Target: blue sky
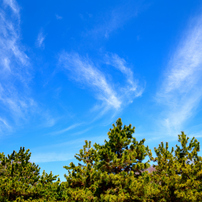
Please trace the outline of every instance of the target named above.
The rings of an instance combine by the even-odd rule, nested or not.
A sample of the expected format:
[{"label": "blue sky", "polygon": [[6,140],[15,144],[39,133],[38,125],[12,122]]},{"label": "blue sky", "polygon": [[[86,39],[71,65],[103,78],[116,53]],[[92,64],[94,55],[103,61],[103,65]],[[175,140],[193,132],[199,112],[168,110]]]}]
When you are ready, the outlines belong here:
[{"label": "blue sky", "polygon": [[162,141],[168,141],[170,146],[174,146],[177,142],[178,134],[184,131],[190,138],[194,136],[201,142],[202,136],[202,78],[202,2],[198,0],[160,1],[126,1],[86,1],[82,0],[67,1],[63,0],[51,1],[32,1],[0,0],[0,143],[1,152],[8,154],[22,146],[32,151],[31,161],[40,165],[41,170],[52,171],[63,179],[63,174],[67,173],[63,166],[76,161],[74,156],[83,147],[85,139],[102,144],[108,139],[107,133],[112,124],[120,117],[125,125],[131,124],[136,127],[135,137],[139,140],[146,138],[145,144],[152,149]]}]

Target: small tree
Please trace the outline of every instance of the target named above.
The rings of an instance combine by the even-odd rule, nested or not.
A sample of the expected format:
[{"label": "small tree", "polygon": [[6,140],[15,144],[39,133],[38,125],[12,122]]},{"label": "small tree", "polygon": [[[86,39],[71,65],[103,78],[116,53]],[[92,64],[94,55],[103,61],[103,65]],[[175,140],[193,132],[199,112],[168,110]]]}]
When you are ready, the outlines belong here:
[{"label": "small tree", "polygon": [[[189,143],[189,139],[182,131],[182,134],[177,136],[180,138],[178,140],[181,144],[181,146],[176,145],[176,149],[172,148],[170,152],[168,149],[168,143],[166,142],[165,148],[163,142],[155,150],[157,156],[155,160],[158,164],[156,167],[156,171],[152,173],[152,181],[158,184],[159,195],[154,197],[155,201],[186,201],[202,201],[202,158],[197,154],[200,150],[200,146],[198,141],[194,137]],[[194,163],[189,163],[190,160]]]},{"label": "small tree", "polygon": [[135,132],[135,127],[132,127],[132,125],[122,127],[122,122],[120,118],[116,121],[116,127],[113,123],[113,127],[108,133],[109,141],[105,141],[105,145],[100,146],[100,145],[95,143],[94,147],[98,151],[96,159],[95,167],[103,171],[107,171],[108,174],[112,173],[117,174],[123,171],[128,173],[133,171],[137,177],[141,175],[142,171],[150,166],[149,161],[143,163],[146,157],[152,158],[152,154],[149,148],[144,146],[145,138],[139,142],[131,135]]},{"label": "small tree", "polygon": [[[31,153],[22,146],[18,152],[14,151],[11,155],[5,156],[4,153],[0,153],[0,201],[5,201],[24,200],[33,199],[48,198],[52,196],[52,194],[57,195],[57,193],[52,191],[58,188],[52,182],[57,179],[57,176],[52,175],[52,173],[48,174],[44,171],[42,176],[40,176],[40,170],[39,166],[34,163],[30,162]],[[56,183],[59,184],[59,182]]]}]

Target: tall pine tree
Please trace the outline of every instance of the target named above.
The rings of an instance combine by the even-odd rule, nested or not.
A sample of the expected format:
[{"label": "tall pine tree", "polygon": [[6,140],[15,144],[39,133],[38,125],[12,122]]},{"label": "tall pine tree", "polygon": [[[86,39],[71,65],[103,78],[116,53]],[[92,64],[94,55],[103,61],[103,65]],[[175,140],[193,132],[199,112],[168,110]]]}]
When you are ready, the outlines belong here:
[{"label": "tall pine tree", "polygon": [[[143,180],[143,170],[149,167],[149,161],[143,162],[148,157],[152,158],[152,154],[149,148],[144,146],[144,139],[139,142],[131,135],[135,132],[135,127],[123,125],[121,119],[118,119],[115,126],[113,123],[113,128],[108,133],[109,142],[105,140],[105,145],[100,145],[95,143],[93,149],[91,146],[91,141],[84,141],[86,143],[80,153],[75,155],[76,159],[84,164],[79,163],[76,167],[74,163],[70,163],[70,166],[63,166],[67,169],[69,174],[65,176],[67,180],[66,189],[66,195],[70,197],[75,196],[75,199],[80,201],[87,200],[97,201],[104,200],[110,200],[114,201],[132,199],[130,194],[133,193],[134,197],[141,199],[142,195],[144,195],[144,190],[148,188],[145,183],[148,179]],[[127,186],[139,184],[139,188],[133,189]],[[141,192],[140,196],[135,196],[134,192],[138,190]],[[137,179],[139,178],[141,178],[141,187]]]}]

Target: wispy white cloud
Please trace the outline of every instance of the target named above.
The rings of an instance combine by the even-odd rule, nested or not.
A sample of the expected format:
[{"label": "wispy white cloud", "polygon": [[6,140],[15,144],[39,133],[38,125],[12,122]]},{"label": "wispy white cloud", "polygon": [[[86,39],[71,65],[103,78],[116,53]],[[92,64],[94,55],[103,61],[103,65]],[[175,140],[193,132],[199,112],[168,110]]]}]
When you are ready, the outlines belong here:
[{"label": "wispy white cloud", "polygon": [[[134,93],[135,97],[138,97],[142,95],[144,88],[139,86],[138,84],[138,80],[137,79],[135,80],[133,75],[133,71],[128,67],[126,65],[126,61],[122,58],[121,58],[116,54],[112,54],[110,55],[106,55],[106,61],[105,59],[106,64],[111,65],[124,74],[127,81],[128,85],[127,87],[124,87],[124,96],[128,95],[129,94],[132,92]],[[132,96],[130,101],[134,100],[133,99],[133,96]]]},{"label": "wispy white cloud", "polygon": [[41,163],[50,162],[61,161],[65,161],[69,160],[74,159],[74,154],[72,154],[68,152],[69,153],[63,153],[50,152],[46,153],[33,153],[30,160],[32,161],[30,162]]},{"label": "wispy white cloud", "polygon": [[189,127],[188,131],[187,129],[186,132],[186,133],[190,139],[191,138],[194,137],[198,139],[201,138],[202,138],[202,135],[201,124],[197,125],[195,128],[195,126],[193,127]]},{"label": "wispy white cloud", "polygon": [[47,120],[45,124],[45,127],[51,127],[55,125],[56,121],[55,119],[49,116],[47,116],[46,119]]},{"label": "wispy white cloud", "polygon": [[82,82],[94,89],[97,93],[97,99],[101,100],[102,101],[107,105],[111,106],[111,107],[116,109],[120,108],[121,104],[121,102],[118,98],[115,92],[107,81],[103,73],[95,67],[95,66],[89,59],[80,57],[78,54],[72,54],[64,53],[60,55],[60,59],[59,60],[62,65],[71,72],[74,79],[79,82]]},{"label": "wispy white cloud", "polygon": [[131,19],[137,16],[138,13],[140,9],[140,4],[137,2],[134,3],[134,1],[127,1],[129,2],[124,2],[124,3],[118,6],[104,14],[102,12],[102,17],[100,17],[100,23],[99,23],[91,30],[88,33],[94,36],[103,36],[106,38],[108,38],[111,33],[124,26],[125,23]]},{"label": "wispy white cloud", "polygon": [[[103,136],[95,136],[87,138],[82,136],[82,137],[77,139],[66,141],[64,141],[60,143],[33,148],[32,151],[31,161],[37,163],[42,162],[40,163],[47,162],[62,161],[66,161],[71,159],[75,159],[74,155],[79,152],[80,149],[84,147],[82,146],[85,145],[85,140],[91,141],[91,145],[93,148],[94,143],[103,144],[106,137],[106,135],[101,135]],[[51,150],[53,152],[46,152],[47,150]],[[67,153],[67,147],[70,152]],[[60,149],[60,152],[58,152],[58,149]]]},{"label": "wispy white cloud", "polygon": [[[18,125],[28,122],[31,114],[39,115],[44,127],[52,127],[56,122],[56,118],[51,116],[45,109],[38,109],[40,108],[37,104],[31,93],[30,82],[33,77],[33,71],[30,58],[27,56],[25,47],[24,47],[20,39],[22,38],[21,34],[20,19],[20,10],[18,5],[16,1],[12,0],[5,0],[2,2],[0,2],[0,114],[6,114],[6,117],[4,119],[9,126],[11,130]],[[45,36],[44,36],[42,30],[38,37],[38,45],[41,47],[45,46],[43,45]],[[2,121],[0,130],[4,130],[4,128],[6,132],[8,128]]]},{"label": "wispy white cloud", "polygon": [[[47,162],[62,161],[66,161],[74,158],[75,153],[79,151],[79,150],[85,143],[86,138],[84,137],[76,139],[73,139],[75,140],[64,141],[60,143],[50,145],[46,145],[41,147],[37,147],[32,149],[32,154],[31,161],[39,163],[40,162]],[[47,150],[51,150],[53,152],[46,152]],[[67,147],[70,152],[67,153]],[[64,152],[58,152],[58,149],[61,149],[59,150]]]},{"label": "wispy white cloud", "polygon": [[49,145],[44,146],[35,148],[33,149],[34,151],[41,150],[41,151],[44,150],[42,151],[47,150],[52,150],[60,148],[66,148],[75,147],[73,148],[77,147],[76,144],[81,144],[85,142],[86,138],[82,137],[83,138],[73,139],[75,140],[64,141],[61,143],[60,143]]},{"label": "wispy white cloud", "polygon": [[[28,112],[28,108],[34,107],[35,103],[33,99],[27,95],[28,88],[28,84],[31,78],[30,69],[30,64],[29,59],[24,50],[24,48],[20,42],[20,18],[19,7],[16,1],[12,0],[4,0],[1,5],[0,14],[0,64],[0,102],[2,107],[0,109],[2,113],[4,111],[7,116],[7,122],[4,122],[4,126],[12,125],[9,122],[23,118],[26,112]],[[9,8],[12,11],[8,11]],[[1,125],[1,129],[4,127]]]},{"label": "wispy white cloud", "polygon": [[11,128],[11,127],[6,120],[0,117],[0,132],[4,132],[5,129],[8,130],[12,129]]},{"label": "wispy white cloud", "polygon": [[94,127],[89,127],[85,129],[74,133],[70,135],[73,136],[77,136],[85,133]]},{"label": "wispy white cloud", "polygon": [[195,112],[202,98],[202,16],[200,16],[197,21],[186,33],[185,36],[174,53],[168,65],[167,71],[165,73],[161,88],[160,87],[156,97],[158,102],[166,106],[164,113],[165,113],[163,124],[170,130],[173,131],[173,130],[177,131],[182,130],[184,124]]},{"label": "wispy white cloud", "polygon": [[63,19],[63,17],[59,15],[56,14],[55,16],[57,20],[59,20]]},{"label": "wispy white cloud", "polygon": [[133,73],[131,69],[126,66],[126,61],[115,54],[108,55],[104,57],[102,64],[107,64],[113,66],[117,70],[121,72],[126,79],[126,85],[121,84],[122,88],[115,88],[117,80],[115,78],[115,82],[109,81],[104,73],[100,71],[96,65],[88,58],[82,57],[77,54],[70,54],[65,52],[60,55],[60,60],[59,58],[60,65],[66,69],[71,73],[68,75],[78,82],[80,82],[94,90],[96,94],[96,99],[103,102],[100,104],[96,104],[91,110],[91,112],[95,111],[99,111],[99,112],[95,119],[102,117],[105,113],[112,109],[116,112],[120,111],[125,105],[132,103],[135,97],[141,96],[144,89],[139,86],[137,81],[133,77]]},{"label": "wispy white cloud", "polygon": [[50,128],[56,125],[59,119],[58,115],[57,117],[52,115],[53,114],[49,111],[51,110],[44,109],[43,107],[43,109],[37,106],[37,114],[40,115],[40,123],[42,123],[38,125],[40,129],[41,128]]},{"label": "wispy white cloud", "polygon": [[[0,34],[0,53],[1,55],[0,60],[1,70],[2,68],[1,74],[7,74],[14,70],[18,77],[24,72],[25,74],[29,73],[26,70],[25,66],[29,65],[29,61],[28,57],[23,50],[23,47],[20,47],[20,43],[19,40],[20,36],[19,32],[19,28],[18,24],[11,22],[17,20],[15,19],[17,18],[8,16],[3,10],[0,10],[0,27],[1,25]],[[20,68],[21,67],[16,65],[23,65],[24,69]]]},{"label": "wispy white cloud", "polygon": [[68,127],[61,130],[52,132],[51,135],[58,135],[69,131],[81,125],[81,123],[77,123],[79,124],[74,124]]},{"label": "wispy white cloud", "polygon": [[19,7],[16,1],[14,0],[3,0],[4,5],[5,5],[9,6],[12,10],[14,14],[15,13],[17,15],[19,15],[19,11],[20,11]]},{"label": "wispy white cloud", "polygon": [[44,43],[45,37],[42,31],[40,31],[37,38],[36,43],[37,47],[42,48],[40,47],[44,47]]},{"label": "wispy white cloud", "polygon": [[17,118],[17,117],[24,118],[24,113],[26,113],[28,109],[33,106],[34,108],[35,102],[30,98],[25,98],[27,97],[21,98],[19,98],[18,95],[12,95],[6,94],[8,95],[1,95],[0,98],[0,102],[1,100],[3,104],[8,107],[10,112],[12,115],[13,116]]}]

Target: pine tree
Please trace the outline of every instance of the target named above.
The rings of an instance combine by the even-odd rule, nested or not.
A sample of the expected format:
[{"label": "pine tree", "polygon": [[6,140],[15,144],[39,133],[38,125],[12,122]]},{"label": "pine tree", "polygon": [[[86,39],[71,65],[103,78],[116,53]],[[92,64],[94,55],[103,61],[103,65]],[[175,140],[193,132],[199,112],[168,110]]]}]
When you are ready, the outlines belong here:
[{"label": "pine tree", "polygon": [[[0,153],[0,201],[4,202],[2,201],[28,200],[44,198],[50,198],[52,191],[57,189],[59,182],[56,182],[56,186],[53,182],[58,177],[51,174],[53,173],[48,174],[44,171],[41,177],[40,175],[40,170],[39,166],[34,163],[30,162],[31,153],[29,149],[27,150],[21,147],[19,152],[13,151],[12,155],[5,156],[4,153]],[[55,190],[54,194],[57,195]]]},{"label": "pine tree", "polygon": [[193,137],[189,143],[189,139],[182,131],[182,134],[178,136],[178,142],[180,142],[181,146],[176,145],[176,149],[172,148],[170,152],[168,149],[168,143],[167,141],[165,148],[163,142],[155,150],[157,156],[155,159],[158,165],[154,167],[157,169],[152,175],[152,181],[158,185],[159,192],[160,190],[159,195],[154,197],[155,201],[186,201],[184,202],[193,201],[202,201],[202,158],[197,154],[200,150],[200,145],[198,141]]},{"label": "pine tree", "polygon": [[[84,165],[79,163],[76,167],[74,163],[70,163],[70,166],[64,166],[64,168],[68,170],[69,175],[65,175],[67,181],[66,188],[66,195],[76,200],[81,201],[89,200],[90,201],[124,201],[136,199],[141,201],[144,194],[150,196],[150,193],[144,193],[150,185],[148,182],[149,177],[144,177],[143,170],[149,167],[149,161],[143,162],[147,156],[152,159],[152,154],[150,149],[144,146],[144,139],[139,142],[131,136],[135,131],[135,127],[130,126],[132,125],[122,127],[122,122],[119,118],[116,123],[116,127],[113,123],[113,128],[108,133],[109,141],[105,141],[105,145],[94,144],[94,148],[91,147],[91,141],[84,141],[86,143],[80,151],[80,154],[76,154],[75,156],[77,160],[84,163]],[[136,187],[137,184],[139,188]],[[138,191],[139,197],[137,194]]]},{"label": "pine tree", "polygon": [[105,141],[105,145],[100,146],[100,145],[95,143],[94,147],[98,152],[95,165],[97,169],[101,169],[103,171],[107,171],[108,174],[112,173],[117,174],[123,171],[128,172],[133,171],[137,177],[141,175],[142,171],[150,166],[149,161],[143,163],[146,157],[151,157],[152,155],[151,150],[147,147],[144,146],[145,138],[139,142],[131,135],[135,132],[135,127],[132,128],[132,125],[122,127],[122,122],[120,118],[116,121],[116,127],[113,123],[113,128],[108,133],[109,141]]},{"label": "pine tree", "polygon": [[[200,143],[194,138],[190,139],[183,133],[177,137],[180,145],[176,145],[176,148],[173,147],[169,150],[168,142],[159,144],[158,148],[154,148],[157,157],[153,159],[151,151],[148,147],[144,146],[145,139],[138,141],[132,136],[135,131],[135,127],[130,126],[123,126],[121,119],[118,119],[108,133],[109,140],[102,145],[95,143],[91,148],[91,141],[85,140],[85,145],[75,157],[79,162],[77,166],[71,162],[69,166],[63,166],[69,172],[66,176],[66,182],[61,182],[51,171],[48,175],[44,170],[41,176],[39,166],[30,162],[31,153],[23,147],[17,152],[13,151],[11,155],[5,156],[4,153],[0,153],[0,201],[4,202],[11,201],[29,202],[58,201],[65,201],[69,202],[78,201],[87,201],[98,202],[102,201],[117,202],[174,202],[172,201],[183,202],[202,201],[202,158],[197,154],[200,150]],[[147,170],[151,161],[156,163],[154,172],[148,174]]]}]

